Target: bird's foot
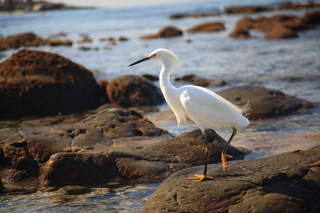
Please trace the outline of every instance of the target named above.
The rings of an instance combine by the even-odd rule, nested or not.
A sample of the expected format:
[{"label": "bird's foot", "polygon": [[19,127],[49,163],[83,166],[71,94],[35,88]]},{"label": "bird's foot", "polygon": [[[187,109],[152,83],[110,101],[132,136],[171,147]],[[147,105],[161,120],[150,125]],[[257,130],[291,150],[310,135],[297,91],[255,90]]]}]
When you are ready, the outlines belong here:
[{"label": "bird's foot", "polygon": [[223,171],[225,171],[228,166],[227,165],[226,157],[230,158],[234,158],[230,155],[221,153],[221,158],[223,167]]},{"label": "bird's foot", "polygon": [[191,178],[187,178],[187,180],[193,180],[193,182],[198,182],[206,180],[213,180],[214,178],[210,176],[202,175],[193,175],[195,176]]}]

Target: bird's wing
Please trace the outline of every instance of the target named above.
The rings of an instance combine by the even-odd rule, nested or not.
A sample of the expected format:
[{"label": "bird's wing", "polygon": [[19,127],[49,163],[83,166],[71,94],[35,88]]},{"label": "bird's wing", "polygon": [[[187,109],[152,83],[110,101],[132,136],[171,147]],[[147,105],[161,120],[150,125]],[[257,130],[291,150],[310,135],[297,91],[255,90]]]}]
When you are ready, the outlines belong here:
[{"label": "bird's wing", "polygon": [[184,87],[180,87],[181,91],[180,100],[183,107],[188,117],[192,120],[201,128],[217,128],[226,127],[241,126],[245,125],[247,119],[242,116],[242,110],[225,99],[213,92],[207,89],[201,87],[191,86]]}]

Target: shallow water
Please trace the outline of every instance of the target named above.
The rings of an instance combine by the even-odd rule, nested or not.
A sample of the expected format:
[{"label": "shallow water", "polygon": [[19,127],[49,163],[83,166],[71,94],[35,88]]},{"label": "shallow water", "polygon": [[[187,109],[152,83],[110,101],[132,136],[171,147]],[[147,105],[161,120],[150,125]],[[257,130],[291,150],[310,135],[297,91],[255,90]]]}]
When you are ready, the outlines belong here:
[{"label": "shallow water", "polygon": [[[320,30],[311,30],[299,33],[300,38],[276,41],[267,41],[263,39],[263,33],[252,32],[254,39],[242,40],[231,39],[227,36],[234,28],[236,21],[243,15],[222,15],[218,17],[194,18],[172,20],[168,18],[170,14],[178,12],[217,12],[220,5],[238,5],[240,1],[232,0],[227,1],[215,1],[197,2],[169,5],[123,8],[87,10],[49,11],[41,17],[36,13],[0,16],[0,35],[5,36],[31,31],[44,38],[60,32],[67,32],[67,38],[74,41],[74,45],[70,47],[47,47],[29,48],[57,53],[91,69],[98,70],[100,74],[95,76],[97,80],[104,79],[111,80],[121,75],[130,74],[147,74],[158,75],[161,65],[157,62],[151,62],[128,68],[129,64],[147,55],[153,50],[161,47],[173,50],[183,63],[183,69],[174,73],[172,77],[193,74],[213,79],[223,79],[228,83],[224,87],[209,88],[216,91],[236,85],[253,84],[280,90],[286,94],[298,97],[319,104],[320,96]],[[30,194],[0,196],[0,210],[8,212],[97,212],[101,211],[116,212],[137,212],[142,209],[142,205],[158,184],[139,184],[111,189],[105,188],[94,188],[91,193],[74,196],[60,196],[59,191],[51,192],[38,192]],[[248,148],[253,151],[245,159],[249,159],[273,155],[298,149],[307,149],[320,144],[320,108],[312,109],[288,116],[258,121],[252,121],[249,127],[239,132],[234,139],[232,145]],[[209,34],[185,34],[181,38],[149,40],[139,40],[140,36],[156,32],[161,28],[168,25],[172,25],[184,30],[194,25],[211,20],[224,21],[227,30],[222,32]],[[177,129],[175,119],[165,103],[160,109],[159,113],[146,114],[155,124],[176,135],[197,128],[191,121]],[[126,36],[131,40],[124,42],[119,42],[114,46],[98,40],[106,37]],[[279,11],[255,14],[251,17],[275,15],[280,12],[300,16],[304,15],[306,11]],[[262,0],[258,1],[246,0],[242,4],[274,5],[282,1],[272,1]],[[93,39],[92,43],[79,44],[75,42],[81,39],[80,33],[86,33]],[[97,51],[78,51],[80,45],[99,48]],[[222,137],[227,138],[231,135],[230,130],[217,130]],[[0,58],[0,62],[18,50],[10,50],[2,52],[7,57]],[[191,39],[192,43],[187,43],[186,39]],[[289,81],[288,78],[295,78],[295,81]],[[177,86],[182,84],[173,82]]]}]

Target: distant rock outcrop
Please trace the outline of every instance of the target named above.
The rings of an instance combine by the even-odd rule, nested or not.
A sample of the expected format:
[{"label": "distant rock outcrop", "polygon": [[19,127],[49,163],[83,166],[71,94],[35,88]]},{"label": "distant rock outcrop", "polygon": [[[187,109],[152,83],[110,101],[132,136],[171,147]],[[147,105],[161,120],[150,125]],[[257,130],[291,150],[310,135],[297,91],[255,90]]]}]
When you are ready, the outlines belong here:
[{"label": "distant rock outcrop", "polygon": [[183,34],[183,32],[179,29],[175,27],[169,26],[162,28],[158,33],[154,34],[145,35],[140,37],[140,39],[148,39],[165,38],[170,38],[180,36],[184,35]]}]

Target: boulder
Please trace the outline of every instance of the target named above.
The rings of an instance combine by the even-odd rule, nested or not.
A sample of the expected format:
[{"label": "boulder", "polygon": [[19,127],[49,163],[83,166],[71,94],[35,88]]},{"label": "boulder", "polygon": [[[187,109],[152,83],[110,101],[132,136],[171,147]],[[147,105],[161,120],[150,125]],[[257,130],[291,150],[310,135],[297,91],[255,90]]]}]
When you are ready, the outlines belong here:
[{"label": "boulder", "polygon": [[143,77],[134,75],[124,75],[126,76],[121,76],[108,83],[107,88],[107,93],[110,100],[113,103],[123,107],[140,106],[152,106],[161,104],[165,101],[160,89],[155,86],[151,81]]},{"label": "boulder", "polygon": [[273,89],[266,88],[259,86],[251,86],[238,86],[227,89],[221,90],[216,93],[220,95],[236,105],[243,106],[249,102],[250,108],[249,115],[249,119],[253,120],[257,120],[267,118],[291,114],[292,113],[303,109],[315,107],[314,104],[304,100],[284,94],[283,92]]},{"label": "boulder", "polygon": [[207,33],[221,31],[225,30],[225,27],[223,22],[219,22],[211,21],[210,22],[206,22],[189,28],[188,27],[187,32],[192,33],[199,33],[197,32]]},{"label": "boulder", "polygon": [[175,173],[165,180],[153,193],[148,199],[142,212],[302,212],[316,212],[320,209],[319,202],[320,197],[319,193],[320,189],[320,146],[304,151],[297,151],[264,158],[241,161],[237,161],[229,162],[227,171],[223,172],[220,165],[210,165],[207,173],[215,178],[209,181],[193,182],[186,179],[196,174],[202,174],[202,167],[193,167],[181,170]]},{"label": "boulder", "polygon": [[183,34],[183,32],[179,29],[175,27],[169,26],[162,28],[159,32],[155,34],[145,35],[140,37],[140,39],[148,39],[165,38],[170,38],[180,36],[184,35]]},{"label": "boulder", "polygon": [[25,50],[21,50],[16,53],[11,55],[8,59],[0,63],[0,97],[1,101],[0,110],[0,118],[18,118],[24,116],[37,116],[54,115],[82,111],[92,109],[98,106],[99,102],[99,87],[91,72],[82,66],[75,63],[66,58],[56,54],[41,51]]},{"label": "boulder", "polygon": [[41,38],[37,36],[34,33],[30,32],[26,32],[28,33],[23,33],[6,37],[7,38],[0,38],[0,51],[3,51],[9,49],[14,49],[22,47],[31,47],[45,45],[45,41]]}]

